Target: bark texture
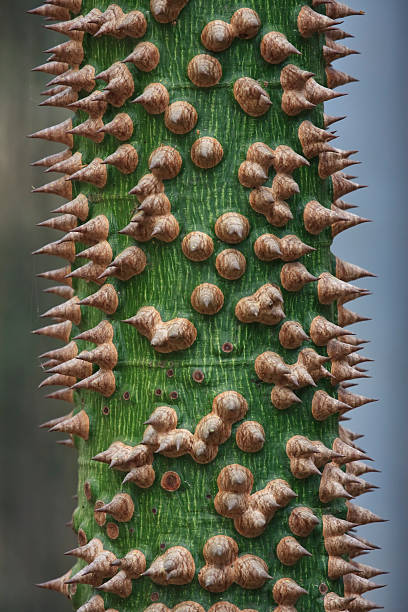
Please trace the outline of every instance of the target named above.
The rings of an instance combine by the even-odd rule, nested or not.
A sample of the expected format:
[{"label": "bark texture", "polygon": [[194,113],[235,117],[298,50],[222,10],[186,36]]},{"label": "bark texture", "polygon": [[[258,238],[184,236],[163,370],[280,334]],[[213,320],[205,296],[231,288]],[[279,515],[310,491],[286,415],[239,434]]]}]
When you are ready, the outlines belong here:
[{"label": "bark texture", "polygon": [[[195,601],[207,609],[220,600],[262,612],[274,607],[273,586],[281,578],[291,578],[309,592],[295,604],[299,612],[323,610],[325,589],[343,595],[343,581],[328,579],[328,557],[322,532],[322,515],[332,514],[344,519],[347,511],[344,498],[322,503],[319,498],[320,475],[299,479],[293,475],[286,449],[287,440],[298,434],[331,448],[339,434],[338,413],[321,422],[312,417],[312,401],[317,389],[309,385],[294,391],[302,401],[285,410],[276,410],[269,397],[274,384],[261,381],[253,368],[257,357],[268,350],[279,354],[286,364],[295,364],[300,350],[309,347],[326,356],[326,348],[306,339],[298,349],[283,349],[278,333],[286,321],[298,321],[308,335],[312,320],[319,315],[337,324],[337,304],[320,304],[315,281],[294,292],[285,290],[281,282],[282,260],[262,261],[254,254],[254,242],[263,234],[271,233],[280,238],[292,233],[315,250],[298,259],[315,278],[326,271],[336,276],[336,266],[330,248],[332,237],[331,226],[314,236],[305,229],[303,213],[306,204],[313,199],[329,210],[333,200],[332,178],[319,178],[317,157],[292,173],[301,190],[288,200],[293,217],[284,227],[275,227],[249,205],[250,189],[241,186],[237,173],[251,143],[262,142],[274,149],[283,144],[303,155],[298,135],[299,125],[306,120],[323,129],[323,104],[291,118],[281,110],[281,70],[289,62],[315,74],[316,82],[326,85],[325,60],[322,52],[324,33],[306,39],[299,33],[297,20],[303,1],[246,0],[244,6],[256,10],[262,22],[258,34],[249,40],[235,38],[227,50],[215,54],[204,48],[199,37],[205,25],[216,18],[228,22],[240,6],[213,0],[190,0],[173,23],[157,23],[145,2],[119,2],[123,11],[141,10],[149,23],[143,39],[154,43],[160,51],[160,62],[152,72],[141,72],[128,63],[135,85],[134,95],[118,108],[109,104],[102,120],[106,126],[120,112],[130,115],[135,130],[128,142],[138,151],[138,168],[127,176],[108,164],[106,186],[102,189],[87,183],[73,182],[73,197],[83,193],[91,204],[88,220],[104,214],[109,221],[109,241],[114,257],[135,243],[144,250],[148,263],[142,273],[126,281],[110,278],[120,301],[113,315],[104,315],[99,309],[81,306],[81,322],[72,328],[71,338],[107,319],[112,323],[118,360],[113,370],[117,388],[109,398],[88,390],[74,390],[75,412],[85,411],[89,418],[89,438],[73,437],[79,454],[78,506],[73,515],[73,528],[89,541],[97,537],[119,559],[135,548],[143,552],[148,566],[171,547],[182,546],[192,553],[196,569],[194,580],[188,584],[159,586],[146,576],[133,581],[132,595],[125,598],[102,593],[106,607],[126,612],[144,610],[156,600],[171,608],[182,601]],[[194,432],[198,422],[211,411],[215,396],[226,391],[238,391],[248,403],[248,414],[232,426],[232,433],[211,462],[200,466],[190,455],[173,458],[154,453],[155,483],[144,489],[131,482],[121,484],[126,473],[91,459],[118,440],[133,447],[141,442],[150,415],[158,406],[169,406],[177,412],[179,427]],[[272,479],[285,479],[298,496],[276,512],[260,537],[250,538],[238,534],[233,520],[219,515],[214,507],[219,472],[231,463],[247,467],[254,476],[253,492],[263,489]],[[176,148],[182,158],[182,168],[177,177],[164,181],[165,191],[181,230],[177,238],[169,243],[154,239],[142,243],[118,232],[129,223],[138,200],[128,193],[148,171],[149,155],[162,144]],[[209,538],[221,534],[235,539],[240,555],[253,554],[264,560],[273,579],[266,581],[263,587],[250,590],[233,583],[226,592],[212,593],[201,586],[196,575],[205,564],[202,548]],[[161,354],[134,327],[122,323],[145,306],[155,307],[165,322],[183,316],[197,328],[197,339],[188,349]],[[152,81],[166,86],[171,102],[185,101],[193,105],[199,117],[196,126],[186,134],[176,135],[167,129],[162,114],[148,114],[141,104],[130,104]],[[276,283],[281,289],[285,318],[275,326],[240,322],[234,314],[237,303],[268,283]],[[98,74],[129,55],[140,40],[107,36],[96,38],[86,33],[83,40],[84,59],[81,65],[90,64]],[[294,507],[308,507],[320,521],[310,534],[297,540],[311,553],[290,566],[282,564],[276,551],[280,540],[293,535],[288,522]],[[256,118],[245,113],[234,98],[233,85],[241,76],[256,79],[269,94],[272,104],[268,112]],[[195,87],[186,74],[189,60],[202,52],[217,57],[222,66],[222,77],[217,85],[207,88]],[[260,41],[268,31],[282,32],[301,53],[275,66],[263,60],[260,53]],[[250,226],[248,237],[236,245],[222,242],[213,231],[218,217],[231,211],[245,216]],[[95,520],[94,507],[97,501],[109,502],[119,493],[128,493],[134,502],[133,518],[123,523],[108,515],[105,524]],[[191,306],[190,295],[201,282],[216,285],[224,295],[223,308],[215,315],[200,314]],[[197,138],[215,137],[223,147],[223,159],[215,168],[201,169],[191,161],[190,150]],[[80,151],[83,165],[112,154],[121,143],[108,133],[100,144],[76,135],[72,152]],[[201,231],[213,238],[214,252],[206,261],[195,262],[185,257],[180,246],[184,237],[192,231]],[[216,256],[226,248],[237,248],[246,258],[246,271],[238,280],[227,280],[218,274],[215,264]],[[259,452],[247,453],[236,444],[235,433],[243,420],[255,421],[263,426],[265,443]],[[80,584],[69,589],[76,609],[97,593],[91,585]],[[74,279],[75,293],[81,300],[99,290],[95,283]],[[160,482],[167,471],[177,472],[182,483],[176,491],[165,491]],[[94,8],[107,9],[108,0],[82,0],[81,16]],[[316,386],[335,397],[335,389],[328,378],[319,379]],[[73,120],[74,126],[84,122],[89,115],[79,110]],[[77,340],[78,351],[95,348],[87,341]],[[73,567],[73,575],[87,563],[80,561]],[[77,253],[90,245],[76,243]],[[271,170],[266,186],[270,186],[275,173]],[[323,7],[313,7],[318,13],[326,13]],[[105,84],[97,79],[98,90]]]}]

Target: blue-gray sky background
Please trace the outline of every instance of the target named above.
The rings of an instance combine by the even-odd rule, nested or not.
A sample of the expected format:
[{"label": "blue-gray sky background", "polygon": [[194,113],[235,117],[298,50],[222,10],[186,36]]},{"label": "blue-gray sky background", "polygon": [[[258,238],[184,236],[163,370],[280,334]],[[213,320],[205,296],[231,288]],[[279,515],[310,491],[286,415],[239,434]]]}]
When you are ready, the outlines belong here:
[{"label": "blue-gray sky background", "polygon": [[[35,389],[42,377],[35,365],[41,342],[31,336],[28,331],[38,326],[38,314],[45,309],[46,301],[33,277],[38,267],[28,254],[40,245],[41,237],[33,226],[47,216],[53,202],[36,201],[29,193],[30,185],[39,183],[39,173],[27,164],[49,153],[46,143],[26,141],[25,134],[62,120],[67,114],[57,109],[46,113],[37,107],[46,78],[30,72],[31,67],[43,62],[42,51],[59,39],[40,28],[41,19],[24,14],[33,5],[26,0],[2,0],[0,8],[0,65],[1,75],[0,114],[0,164],[2,195],[0,230],[1,257],[0,344],[1,415],[0,454],[3,472],[0,494],[0,612],[70,610],[70,605],[57,595],[35,589],[31,584],[62,574],[70,565],[62,552],[75,545],[74,534],[64,526],[75,506],[76,460],[72,451],[56,446],[52,437],[37,429],[37,424],[63,412],[56,404],[45,405]],[[358,213],[376,221],[343,233],[335,239],[333,250],[336,255],[369,269],[380,276],[376,279],[363,280],[360,285],[374,290],[374,295],[354,302],[352,308],[374,320],[354,327],[353,331],[371,340],[366,353],[376,361],[369,366],[373,378],[359,385],[359,392],[380,399],[378,403],[359,409],[353,417],[352,428],[366,434],[362,444],[383,472],[369,478],[382,489],[359,498],[357,502],[392,520],[381,526],[368,526],[360,533],[383,548],[361,560],[391,571],[387,579],[389,588],[370,594],[372,598],[391,612],[407,612],[406,588],[408,423],[406,402],[407,336],[407,156],[407,40],[408,6],[406,0],[349,0],[353,8],[366,10],[366,17],[348,18],[343,26],[356,37],[345,42],[363,53],[336,62],[336,67],[359,78],[360,82],[342,89],[351,95],[327,104],[327,112],[340,115],[348,114],[348,119],[334,126],[340,136],[335,146],[360,150],[358,158],[364,162],[357,170],[359,181],[370,188],[350,195],[345,199],[359,205]]]}]

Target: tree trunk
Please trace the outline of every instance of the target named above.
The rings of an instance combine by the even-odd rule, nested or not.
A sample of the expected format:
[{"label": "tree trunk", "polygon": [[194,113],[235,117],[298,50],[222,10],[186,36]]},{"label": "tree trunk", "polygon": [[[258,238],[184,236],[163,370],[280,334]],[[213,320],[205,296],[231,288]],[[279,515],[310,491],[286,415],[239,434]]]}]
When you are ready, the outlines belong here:
[{"label": "tree trunk", "polygon": [[[323,138],[306,121],[323,130],[330,123],[321,104],[333,91],[319,89],[310,75],[298,76],[298,88],[288,86],[288,64],[311,72],[318,84],[336,86],[343,78],[326,66],[340,51],[322,15],[344,16],[344,9],[335,3],[304,9],[298,0],[248,0],[244,5],[256,11],[260,19],[215,0],[172,2],[174,14],[154,13],[159,2],[120,3],[124,14],[140,9],[148,22],[144,39],[157,46],[161,60],[152,71],[139,70],[134,63],[114,64],[131,55],[143,32],[143,18],[134,14],[133,31],[119,11],[95,0],[58,0],[44,6],[46,15],[64,18],[64,9],[80,9],[81,17],[96,8],[106,12],[68,32],[75,42],[53,58],[76,68],[93,67],[96,75],[116,64],[104,80],[96,79],[96,90],[110,82],[101,102],[88,106],[94,88],[92,68],[78,97],[87,99],[77,108],[75,88],[64,90],[76,111],[72,155],[62,165],[68,179],[51,188],[77,203],[62,211],[78,217],[76,234],[69,217],[60,222],[71,231],[63,245],[67,257],[91,247],[90,266],[75,273],[72,286],[79,300],[102,293],[64,312],[50,312],[60,327],[67,318],[69,340],[107,320],[111,324],[73,343],[63,356],[56,354],[55,373],[69,376],[59,394],[74,404],[74,420],[60,420],[54,430],[68,432],[79,454],[78,506],[72,520],[81,547],[92,540],[96,547],[92,554],[80,549],[68,585],[59,588],[82,610],[167,610],[184,601],[191,604],[179,610],[206,610],[221,601],[263,612],[278,604],[281,611],[341,610],[347,603],[326,592],[358,596],[348,609],[365,611],[357,582],[369,577],[369,569],[358,576],[340,568],[344,555],[354,556],[359,542],[343,536],[349,525],[338,524],[329,515],[364,523],[345,499],[361,494],[363,485],[352,477],[361,473],[355,461],[365,457],[354,446],[352,434],[339,427],[339,416],[363,402],[342,387],[346,380],[361,375],[351,352],[360,343],[329,324],[350,325],[341,302],[362,294],[335,280],[351,281],[363,275],[335,260],[330,251],[332,235],[362,221],[343,208],[341,195],[356,188],[341,172],[350,161],[348,152],[332,151],[330,131]],[[229,536],[239,546],[238,560],[231,541],[220,537],[215,543],[230,550],[212,570],[213,539],[203,557],[203,546],[214,536]],[[109,123],[125,112],[133,124],[133,131],[118,141]],[[210,28],[202,29],[214,19],[223,20],[224,51],[215,51]],[[136,244],[133,263],[108,267],[112,259]],[[135,148],[120,149],[122,168],[91,161],[107,158],[125,143]],[[150,107],[146,97],[132,104],[153,83],[162,84]],[[332,376],[314,364],[317,354],[331,357]],[[192,249],[190,232],[202,232],[203,252]],[[292,583],[277,582],[284,577],[292,579],[309,594],[291,596]],[[136,549],[135,564],[109,564]],[[254,82],[236,82],[244,77],[256,80],[266,93],[244,90]],[[163,164],[163,149],[151,159],[152,152],[163,146],[178,150],[183,165],[172,149]],[[211,62],[211,75],[192,72],[203,61]],[[220,62],[198,58],[186,73],[191,59],[204,52]],[[283,33],[296,49],[287,48],[284,37],[264,37],[270,32]],[[72,577],[91,561],[90,573]],[[79,258],[71,266],[76,271],[88,261]],[[108,513],[93,511],[113,500]],[[72,84],[57,75],[53,86]],[[178,121],[174,102],[187,114]],[[91,218],[98,224],[77,233]],[[266,488],[263,500],[249,495]],[[199,145],[215,148],[206,157]],[[82,359],[65,365],[79,350]],[[287,235],[295,235],[301,243],[288,243]],[[201,87],[206,78],[215,78],[209,87]],[[154,186],[150,192],[142,187],[147,180]],[[174,567],[165,563],[174,552]],[[91,460],[117,442],[110,452]],[[255,143],[266,143],[262,150],[251,147]],[[194,145],[199,138],[217,139]],[[212,610],[237,610],[226,605]],[[344,590],[342,573],[349,573]]]}]

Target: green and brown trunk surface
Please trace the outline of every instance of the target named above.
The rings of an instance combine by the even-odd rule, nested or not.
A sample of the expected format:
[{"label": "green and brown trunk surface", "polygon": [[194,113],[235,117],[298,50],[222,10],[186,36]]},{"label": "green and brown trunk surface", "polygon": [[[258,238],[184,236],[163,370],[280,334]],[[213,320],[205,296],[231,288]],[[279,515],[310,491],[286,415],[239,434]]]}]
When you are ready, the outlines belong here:
[{"label": "green and brown trunk surface", "polygon": [[[272,405],[270,396],[273,385],[258,380],[254,367],[255,358],[266,351],[277,352],[287,364],[295,363],[300,349],[286,350],[280,344],[278,334],[283,321],[298,321],[307,333],[317,314],[337,324],[337,305],[320,305],[315,282],[309,283],[300,291],[288,292],[280,285],[281,259],[265,263],[254,255],[254,241],[265,232],[281,237],[291,233],[316,250],[299,259],[316,278],[324,271],[336,275],[330,227],[314,237],[304,229],[303,211],[307,201],[316,200],[329,209],[333,200],[332,180],[318,177],[318,156],[293,173],[301,191],[289,200],[293,218],[282,228],[275,227],[249,206],[249,192],[238,180],[238,170],[250,145],[259,141],[273,148],[284,144],[303,155],[297,128],[306,119],[323,129],[323,105],[291,118],[282,111],[280,73],[286,62],[314,73],[317,83],[326,84],[323,34],[304,39],[298,31],[297,18],[304,1],[246,0],[243,5],[211,0],[190,0],[174,23],[160,24],[150,14],[148,0],[119,2],[123,11],[142,10],[149,24],[144,37],[160,49],[160,62],[154,71],[144,73],[127,63],[134,79],[136,98],[151,81],[165,84],[172,102],[183,99],[194,106],[198,114],[197,126],[185,135],[177,135],[167,130],[162,115],[148,115],[142,105],[127,102],[119,109],[109,105],[102,119],[106,125],[119,112],[129,113],[135,127],[130,142],[140,155],[137,170],[126,176],[110,165],[105,189],[73,181],[74,197],[82,192],[90,202],[90,219],[103,213],[109,220],[109,241],[115,258],[126,247],[138,244],[148,257],[145,271],[127,281],[110,278],[120,300],[116,312],[108,317],[95,308],[83,307],[80,325],[73,327],[71,338],[107,318],[113,325],[118,362],[114,369],[117,390],[109,399],[87,390],[75,391],[75,411],[85,410],[90,420],[88,441],[74,437],[79,456],[78,505],[73,517],[75,531],[82,530],[88,541],[96,537],[120,559],[133,548],[143,552],[148,566],[171,546],[183,546],[192,553],[197,571],[192,582],[179,586],[159,586],[147,576],[133,581],[133,593],[127,598],[102,593],[106,609],[140,612],[157,600],[171,608],[180,602],[193,600],[207,609],[219,600],[263,612],[276,606],[272,593],[276,580],[288,576],[309,592],[295,604],[299,612],[324,610],[322,585],[342,596],[343,580],[329,580],[321,521],[308,537],[298,540],[312,555],[285,567],[276,556],[276,546],[283,536],[293,535],[288,526],[289,515],[296,506],[308,506],[319,519],[326,513],[346,519],[347,510],[344,498],[323,504],[319,498],[320,475],[297,480],[292,474],[285,443],[296,434],[320,441],[329,449],[339,435],[338,414],[320,422],[312,417],[311,404],[316,388],[308,386],[295,392],[303,402],[279,411]],[[91,459],[117,440],[134,447],[142,440],[146,421],[157,406],[171,406],[178,414],[178,427],[194,432],[197,423],[210,412],[215,396],[229,390],[240,392],[249,404],[245,419],[261,423],[267,439],[261,451],[248,454],[239,449],[234,437],[239,421],[213,461],[200,466],[189,454],[176,459],[154,454],[155,483],[145,490],[130,482],[121,485],[125,473]],[[251,470],[254,477],[253,493],[274,479],[285,479],[298,497],[277,512],[261,536],[249,539],[238,534],[231,519],[220,516],[213,507],[220,470],[229,464],[240,464]],[[177,148],[184,162],[178,177],[165,181],[165,191],[180,227],[179,237],[169,244],[155,239],[141,244],[118,232],[128,224],[138,200],[128,193],[147,172],[150,153],[162,144]],[[207,540],[220,533],[236,540],[240,555],[253,553],[265,561],[272,579],[253,591],[234,584],[224,593],[212,593],[200,586],[196,575],[205,564],[202,551]],[[215,19],[228,20],[241,5],[255,9],[261,18],[261,29],[252,40],[235,39],[228,50],[212,54],[222,63],[222,79],[215,87],[197,88],[187,77],[187,64],[195,55],[207,52],[199,38],[204,25]],[[158,353],[134,327],[122,323],[146,306],[156,307],[164,321],[185,316],[197,328],[197,339],[189,349],[166,354]],[[234,314],[236,303],[269,282],[281,287],[286,318],[279,324],[241,323]],[[100,72],[129,55],[139,41],[129,37],[119,40],[109,36],[95,38],[86,33],[83,40],[84,62]],[[269,95],[273,105],[265,115],[255,118],[245,114],[233,97],[233,83],[242,76],[258,79]],[[272,65],[264,61],[259,52],[260,39],[269,31],[281,31],[302,54],[290,56],[284,64]],[[228,211],[243,214],[250,223],[249,237],[235,247],[220,241],[213,230],[217,218]],[[109,502],[120,491],[130,494],[136,507],[131,521],[120,523],[110,517],[101,527],[94,518],[95,501]],[[190,150],[197,137],[215,137],[224,148],[222,163],[208,170],[198,168],[190,159]],[[189,296],[200,283],[211,283],[220,288],[226,301],[217,315],[202,315],[192,308]],[[214,252],[206,261],[194,262],[182,255],[182,237],[193,231],[205,232],[214,240]],[[216,254],[229,247],[238,249],[246,257],[246,271],[239,280],[226,280],[216,272]],[[83,164],[112,154],[121,143],[107,134],[101,144],[75,135],[73,152],[81,151]],[[98,592],[90,585],[79,585],[70,591],[76,609]],[[182,484],[176,492],[166,492],[160,485],[162,475],[169,469],[178,473]],[[81,299],[97,291],[98,285],[74,279],[75,294]],[[109,0],[82,0],[81,15],[96,7],[105,11]],[[321,378],[316,387],[337,396],[329,379]],[[118,539],[108,538],[106,523],[118,524]],[[327,351],[310,340],[301,344],[325,355]],[[87,120],[86,113],[77,112],[74,125]],[[78,350],[95,348],[92,344],[78,340]],[[73,569],[73,575],[86,564],[80,560]],[[77,253],[87,246],[77,243]],[[105,83],[97,80],[97,88],[102,89]],[[86,262],[78,259],[73,268]],[[324,14],[325,8],[313,7]]]}]

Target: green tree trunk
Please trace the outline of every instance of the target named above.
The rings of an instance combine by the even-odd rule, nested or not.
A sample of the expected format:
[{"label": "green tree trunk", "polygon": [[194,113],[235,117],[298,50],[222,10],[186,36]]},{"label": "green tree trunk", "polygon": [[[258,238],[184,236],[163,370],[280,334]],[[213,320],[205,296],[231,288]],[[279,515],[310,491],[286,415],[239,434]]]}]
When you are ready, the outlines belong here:
[{"label": "green tree trunk", "polygon": [[[254,254],[254,243],[263,234],[294,235],[314,249],[298,259],[315,278],[326,272],[336,275],[336,263],[330,251],[333,231],[329,225],[316,235],[306,230],[303,212],[307,203],[316,200],[328,210],[333,202],[332,178],[320,179],[317,156],[292,172],[300,191],[288,199],[293,218],[280,228],[249,206],[250,189],[241,185],[237,174],[251,144],[259,141],[274,149],[284,144],[303,156],[297,129],[306,120],[323,129],[323,104],[290,117],[282,109],[281,70],[288,63],[314,73],[316,82],[326,85],[323,32],[305,38],[299,33],[297,18],[304,3],[297,1],[246,0],[245,6],[256,10],[262,23],[257,34],[248,40],[235,38],[229,48],[216,54],[206,50],[199,37],[205,25],[216,18],[228,22],[240,6],[213,0],[191,0],[171,23],[159,23],[151,13],[147,2],[120,1],[123,12],[142,10],[148,25],[144,39],[157,45],[161,60],[154,70],[146,73],[127,63],[134,82],[134,94],[118,107],[109,103],[101,119],[106,126],[119,113],[128,113],[133,123],[133,134],[127,141],[138,151],[138,169],[126,175],[108,164],[105,188],[74,180],[72,199],[83,193],[90,203],[88,220],[104,214],[109,222],[108,238],[114,257],[136,243],[146,255],[146,269],[125,281],[110,276],[106,281],[118,295],[118,306],[111,315],[83,304],[79,323],[74,321],[70,339],[106,320],[112,324],[118,360],[113,369],[116,390],[107,397],[88,389],[74,390],[74,412],[84,415],[83,438],[72,436],[79,455],[78,504],[72,522],[82,544],[96,538],[119,559],[135,548],[144,554],[147,568],[172,546],[186,547],[195,561],[195,576],[182,585],[157,584],[149,573],[133,581],[132,592],[127,598],[94,589],[118,569],[89,574],[91,584],[70,584],[68,592],[76,609],[99,593],[106,606],[124,612],[144,610],[157,600],[170,608],[183,601],[195,601],[207,610],[217,602],[228,601],[238,607],[266,611],[281,603],[281,610],[311,611],[330,609],[326,591],[343,595],[343,580],[329,578],[327,544],[323,535],[322,515],[334,515],[345,520],[347,511],[344,495],[322,502],[321,476],[317,474],[302,479],[287,454],[287,441],[297,434],[322,443],[330,450],[339,434],[339,413],[320,421],[312,416],[312,401],[319,389],[336,398],[336,388],[328,377],[316,378],[317,388],[309,383],[291,386],[302,402],[280,411],[271,403],[272,382],[253,367],[258,356],[268,351],[278,353],[286,364],[295,364],[300,351],[308,347],[325,356],[327,341],[315,343],[317,333],[294,349],[283,349],[278,332],[286,321],[298,321],[307,335],[316,316],[338,323],[337,301],[322,304],[318,294],[324,282],[308,282],[301,290],[289,291],[281,272],[285,260],[262,261]],[[148,418],[159,406],[169,406],[177,412],[177,426],[194,434],[198,422],[211,412],[215,397],[233,390],[244,397],[249,408],[231,428],[213,460],[202,465],[186,452],[179,458],[153,453],[154,484],[145,488],[122,480],[135,463],[124,463],[111,470],[106,463],[91,459],[118,441],[133,447],[142,442]],[[214,507],[220,470],[235,463],[253,472],[253,494],[275,479],[284,479],[298,496],[283,502],[261,535],[249,538],[237,532],[233,519],[220,515]],[[150,153],[162,145],[174,147],[182,156],[182,169],[177,176],[163,183],[180,231],[174,240],[153,239],[140,241],[118,231],[127,226],[140,200],[128,193],[149,170]],[[208,539],[220,534],[236,541],[240,555],[253,554],[265,561],[270,577],[257,588],[246,588],[235,582],[226,591],[215,592],[199,583],[198,573],[205,564],[203,548]],[[185,349],[159,353],[136,328],[122,323],[144,307],[155,307],[164,322],[183,317],[196,327],[197,339]],[[148,114],[142,104],[131,103],[152,81],[166,86],[171,103],[183,101],[195,106],[198,122],[187,134],[175,134],[167,128],[162,114]],[[241,322],[234,313],[237,303],[271,282],[281,290],[285,318],[272,325]],[[139,40],[84,34],[82,66],[93,65],[96,75],[130,55]],[[234,82],[243,76],[258,80],[272,101],[263,116],[249,116],[234,99]],[[213,87],[197,87],[187,77],[187,67],[193,56],[208,52],[222,64],[222,79]],[[112,154],[123,143],[107,133],[101,143],[75,134],[72,153],[81,152],[83,165]],[[278,64],[267,63],[260,54],[260,41],[270,31],[283,33],[299,52]],[[249,234],[238,244],[226,244],[213,229],[221,214],[238,212],[249,221]],[[192,306],[189,296],[200,283],[210,283],[221,289],[225,303],[216,315],[199,314]],[[223,147],[223,160],[213,168],[203,169],[194,164],[189,153],[194,142],[201,137],[216,138]],[[216,256],[227,248],[236,248],[246,257],[246,272],[237,280],[227,280],[216,271]],[[109,503],[119,492],[130,495],[135,508],[131,519],[121,522],[108,514],[105,523],[94,510],[95,502]],[[182,254],[182,238],[195,230],[209,235],[215,250],[205,261],[193,261]],[[236,443],[236,431],[245,419],[262,425],[266,439],[259,452],[244,452]],[[320,522],[306,538],[291,532],[289,517],[296,507],[308,507]],[[285,536],[294,536],[311,554],[287,566],[278,559],[277,545]],[[296,602],[278,598],[275,582],[289,577],[309,593]],[[99,290],[98,284],[74,278],[75,295],[81,300]],[[164,473],[174,470],[182,480],[179,490],[168,492],[160,485]],[[108,0],[83,0],[80,15],[86,15],[92,9],[107,10]],[[92,342],[76,340],[78,351],[94,349]],[[89,118],[79,109],[73,120],[75,127]],[[93,559],[80,559],[72,570],[72,576]],[[75,4],[59,0],[51,6],[75,8]],[[76,242],[76,253],[93,245]],[[92,599],[89,610],[99,610],[99,599]],[[71,269],[78,269],[87,260],[77,259]],[[266,186],[270,186],[276,172],[271,168]],[[71,431],[63,420],[55,429]],[[90,233],[96,243],[106,237]],[[97,79],[96,88],[100,90],[107,84]],[[102,384],[110,380],[111,374],[103,373]],[[313,9],[324,14],[324,5]]]}]

